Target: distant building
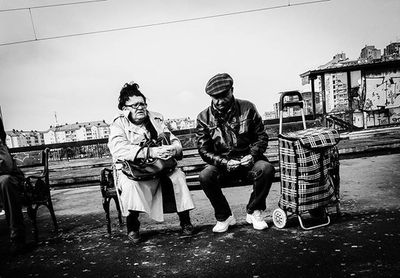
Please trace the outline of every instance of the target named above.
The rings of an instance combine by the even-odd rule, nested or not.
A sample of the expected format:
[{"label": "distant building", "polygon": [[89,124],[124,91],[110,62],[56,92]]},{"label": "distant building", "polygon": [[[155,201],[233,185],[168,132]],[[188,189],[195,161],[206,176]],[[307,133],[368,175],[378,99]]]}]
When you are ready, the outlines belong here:
[{"label": "distant building", "polygon": [[82,141],[94,139],[107,138],[109,137],[109,125],[104,121],[81,122],[83,123],[76,122],[75,124],[67,124],[63,125],[51,126],[49,130],[44,133],[44,138],[45,144],[62,143],[67,142]]},{"label": "distant building", "polygon": [[322,113],[334,116],[340,124],[344,126],[343,121],[350,125],[366,128],[400,123],[400,56],[396,56],[399,48],[399,43],[392,43],[385,48],[385,54],[394,56],[390,59],[380,56],[380,51],[373,46],[366,46],[361,51],[360,59],[355,63],[338,59],[336,64],[332,62],[324,65],[315,70],[308,71],[300,75],[304,85],[307,81],[311,87],[312,94],[321,94]]},{"label": "distant building", "polygon": [[346,55],[345,53],[339,53],[335,55],[334,55],[332,59],[327,63],[318,67],[318,69],[321,69],[330,67],[339,63],[347,60]]},{"label": "distant building", "polygon": [[[283,118],[290,117],[298,116],[301,115],[300,108],[301,107],[288,107],[283,110]],[[274,106],[274,111],[276,114],[278,119],[280,117],[279,104],[280,103],[275,103]],[[285,101],[293,101],[293,97],[292,97],[287,98],[289,99],[285,98]]]},{"label": "distant building", "polygon": [[381,59],[381,51],[380,49],[376,49],[374,45],[368,46],[366,45],[365,47],[361,49],[361,51],[359,59],[362,60],[372,61],[373,60],[377,60]]},{"label": "distant building", "polygon": [[[310,91],[306,91],[301,93],[303,99],[304,107],[304,111],[305,115],[311,114],[313,113],[312,108],[312,94]],[[263,118],[264,119],[271,119],[278,118],[280,117],[279,110],[279,103],[274,103],[273,107],[274,111],[268,111],[264,113]],[[283,117],[289,117],[300,116],[301,114],[300,107],[287,107],[283,112]],[[316,96],[315,101],[317,106],[321,111],[320,97],[320,93],[317,93]],[[295,101],[294,97],[289,97],[284,100],[287,101]]]},{"label": "distant building", "polygon": [[191,129],[196,127],[196,121],[191,119],[189,118],[191,117],[187,117],[188,118],[169,119],[168,118],[165,122],[169,129],[174,130],[180,130]]},{"label": "distant building", "polygon": [[[311,91],[305,91],[301,93],[303,98],[304,104],[305,113],[306,115],[311,114],[313,113],[312,108],[313,104],[312,103],[312,95]],[[319,92],[318,91],[315,95],[316,111],[317,113],[321,113],[322,109],[321,100],[321,93]]]},{"label": "distant building", "polygon": [[384,50],[384,56],[387,58],[400,58],[400,42],[396,42],[388,44]]},{"label": "distant building", "polygon": [[40,145],[45,144],[63,143],[68,142],[90,140],[92,139],[109,138],[109,125],[104,121],[96,121],[62,125],[52,126],[46,131],[27,131],[19,130],[6,131],[7,134],[6,141],[7,146],[11,148]]},{"label": "distant building", "polygon": [[8,147],[13,148],[19,147],[32,146],[44,144],[44,132],[42,131],[28,131],[18,130],[20,131],[14,129],[14,130],[10,131],[6,131],[7,136],[6,139],[6,143]]},{"label": "distant building", "polygon": [[264,112],[263,116],[262,114],[262,119],[265,120],[271,119],[275,119],[279,117],[279,115],[278,115],[276,110],[274,111],[270,111]]},{"label": "distant building", "polygon": [[337,72],[339,73],[327,74],[325,77],[326,102],[326,111],[331,112],[346,111],[349,104],[348,100],[347,87],[347,76],[345,72]]},{"label": "distant building", "polygon": [[[347,58],[345,53],[339,53],[335,55],[334,55],[332,59],[333,60],[331,60],[325,64],[318,67],[318,70],[322,70],[332,68],[345,67],[359,64],[361,62],[360,59],[355,60],[351,60]],[[307,79],[307,75],[301,74],[302,80],[302,84],[308,83],[310,81]]]}]

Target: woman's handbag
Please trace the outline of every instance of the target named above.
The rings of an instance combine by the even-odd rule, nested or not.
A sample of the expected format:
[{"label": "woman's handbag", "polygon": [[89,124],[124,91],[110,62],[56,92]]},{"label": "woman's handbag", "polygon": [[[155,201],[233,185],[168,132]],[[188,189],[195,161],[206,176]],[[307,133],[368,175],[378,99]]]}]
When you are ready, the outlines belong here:
[{"label": "woman's handbag", "polygon": [[[149,140],[144,143],[140,148],[137,153],[135,159],[132,161],[117,161],[122,164],[122,172],[129,178],[136,181],[141,181],[154,179],[173,171],[177,164],[176,160],[172,157],[166,160],[151,158],[149,156],[150,151],[150,147],[155,147],[163,145],[170,145],[169,136],[165,133],[161,133],[157,140]],[[144,149],[147,148],[146,154],[144,158],[137,158],[138,153]]]}]

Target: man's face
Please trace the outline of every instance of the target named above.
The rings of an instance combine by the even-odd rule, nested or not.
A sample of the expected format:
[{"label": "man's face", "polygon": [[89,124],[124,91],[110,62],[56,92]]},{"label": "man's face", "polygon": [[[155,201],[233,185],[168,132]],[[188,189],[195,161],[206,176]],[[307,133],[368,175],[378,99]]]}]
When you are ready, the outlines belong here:
[{"label": "man's face", "polygon": [[147,116],[147,105],[143,97],[139,96],[133,96],[128,99],[125,104],[124,109],[130,111],[130,115],[133,121],[140,121],[146,118]]},{"label": "man's face", "polygon": [[224,93],[222,97],[218,95],[219,96],[211,96],[213,105],[219,110],[225,110],[230,107],[230,104],[233,97],[233,88],[231,88],[225,95]]}]

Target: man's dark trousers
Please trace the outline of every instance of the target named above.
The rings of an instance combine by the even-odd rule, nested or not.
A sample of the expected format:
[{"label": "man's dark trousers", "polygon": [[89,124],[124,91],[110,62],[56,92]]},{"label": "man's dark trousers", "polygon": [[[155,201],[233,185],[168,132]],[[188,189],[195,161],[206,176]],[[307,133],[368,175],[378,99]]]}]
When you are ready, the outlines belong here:
[{"label": "man's dark trousers", "polygon": [[266,210],[266,199],[269,193],[275,174],[275,169],[269,162],[262,160],[258,160],[251,169],[239,169],[236,171],[227,173],[226,170],[222,170],[222,169],[212,165],[208,165],[204,170],[202,170],[199,176],[201,186],[212,205],[214,209],[217,221],[225,221],[232,213],[229,205],[221,189],[221,185],[240,178],[253,184],[253,192],[251,193],[249,201],[246,208],[248,214],[252,214],[256,210]]}]

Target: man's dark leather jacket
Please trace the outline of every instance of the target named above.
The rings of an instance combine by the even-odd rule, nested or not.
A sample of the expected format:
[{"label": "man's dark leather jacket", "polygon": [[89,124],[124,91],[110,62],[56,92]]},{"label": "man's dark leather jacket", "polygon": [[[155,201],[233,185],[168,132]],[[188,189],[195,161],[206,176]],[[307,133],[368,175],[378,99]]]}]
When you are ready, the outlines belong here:
[{"label": "man's dark leather jacket", "polygon": [[233,108],[227,120],[223,120],[217,116],[215,109],[211,106],[201,112],[197,118],[197,145],[199,153],[203,160],[209,164],[226,167],[228,160],[233,159],[239,159],[251,153],[255,161],[262,159],[267,160],[263,154],[268,146],[268,136],[262,123],[262,119],[253,103],[245,100],[235,99],[233,104]]}]

